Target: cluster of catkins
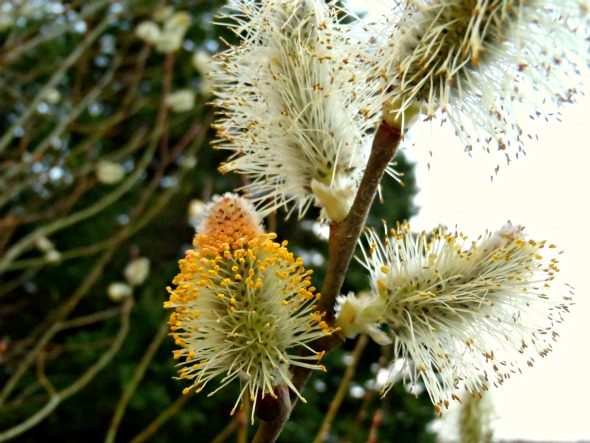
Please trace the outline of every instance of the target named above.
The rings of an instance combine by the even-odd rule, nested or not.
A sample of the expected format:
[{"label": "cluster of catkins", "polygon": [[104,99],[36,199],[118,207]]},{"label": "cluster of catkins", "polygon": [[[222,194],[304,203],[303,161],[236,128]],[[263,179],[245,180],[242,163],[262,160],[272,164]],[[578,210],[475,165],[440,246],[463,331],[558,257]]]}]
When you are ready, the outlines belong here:
[{"label": "cluster of catkins", "polygon": [[[360,242],[360,261],[366,268],[372,291],[362,295],[349,294],[338,299],[336,323],[329,325],[317,307],[319,295],[303,263],[261,226],[261,218],[280,207],[301,218],[312,205],[321,207],[321,220],[337,224],[346,219],[363,176],[375,128],[384,122],[404,135],[413,125],[428,121],[450,122],[468,150],[478,147],[509,157],[519,154],[527,135],[518,124],[525,117],[543,117],[574,97],[579,84],[579,68],[588,61],[588,0],[404,0],[392,1],[392,12],[379,23],[365,24],[351,12],[320,0],[229,1],[217,21],[233,29],[241,41],[215,56],[209,77],[221,116],[215,124],[219,137],[216,147],[232,152],[220,169],[245,174],[250,178],[242,190],[249,198],[231,194],[215,197],[205,210],[191,249],[187,251],[165,306],[173,310],[169,324],[179,349],[176,353],[182,379],[188,379],[198,392],[215,379],[220,383],[213,392],[237,380],[242,384],[236,407],[245,394],[255,402],[285,385],[301,397],[293,383],[290,369],[295,366],[326,370],[319,362],[324,353],[316,348],[318,339],[336,333],[349,337],[365,332],[379,344],[394,346],[393,356],[404,367],[388,380],[383,393],[400,377],[412,386],[422,383],[440,412],[462,387],[473,394],[499,384],[551,350],[555,325],[571,305],[570,290],[553,282],[558,270],[557,249],[551,244],[526,238],[522,227],[510,223],[471,242],[461,232],[439,227],[429,232],[413,233],[405,222],[381,235],[370,231]],[[392,164],[387,170],[397,178]]]}]

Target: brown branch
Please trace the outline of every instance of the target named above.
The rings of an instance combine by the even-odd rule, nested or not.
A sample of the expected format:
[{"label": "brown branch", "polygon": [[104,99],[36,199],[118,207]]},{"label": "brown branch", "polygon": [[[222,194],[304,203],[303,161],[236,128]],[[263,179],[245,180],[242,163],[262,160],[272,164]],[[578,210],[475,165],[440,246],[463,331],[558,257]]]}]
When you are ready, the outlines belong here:
[{"label": "brown branch", "polygon": [[[140,200],[131,212],[139,214],[134,223],[127,224],[109,239],[109,245],[98,259],[92,269],[75,292],[29,336],[34,339],[34,346],[26,351],[25,356],[7,382],[0,393],[0,407],[8,398],[21,378],[29,369],[38,354],[44,349],[47,344],[62,328],[65,319],[87,294],[102,274],[103,269],[110,260],[121,243],[139,230],[148,223],[165,208],[176,191],[172,186],[162,193],[155,201],[145,198],[140,198]],[[47,409],[53,410],[61,400],[53,398],[44,406],[42,410],[26,421],[27,423]],[[195,137],[202,141],[206,133],[207,121]],[[193,140],[188,153],[195,154],[201,144]],[[177,177],[180,182],[188,170],[180,167]],[[157,137],[154,137],[152,148],[155,148]],[[159,182],[158,177],[153,177],[152,181]],[[24,339],[23,344],[29,341]],[[57,400],[57,404],[52,403]]]},{"label": "brown branch", "polygon": [[[85,387],[96,377],[96,375],[106,367],[119,350],[129,330],[129,318],[133,302],[130,296],[121,308],[121,325],[108,351],[101,355],[98,361],[90,367],[73,383],[66,388],[53,394],[43,408],[38,411],[27,419],[14,427],[0,433],[0,442],[12,439],[20,435],[38,424],[53,412],[59,404]],[[46,389],[52,390],[54,388],[46,385]]]},{"label": "brown branch", "polygon": [[330,403],[329,408],[325,416],[322,424],[313,442],[314,443],[320,443],[327,437],[335,417],[349,389],[350,383],[356,372],[357,365],[364,350],[368,343],[368,336],[365,334],[361,334],[352,353],[352,360],[346,369],[337,391]]},{"label": "brown branch", "polygon": [[216,436],[212,442],[213,443],[222,443],[232,434],[233,434],[238,426],[238,418],[236,415],[236,417],[232,419],[224,429]]},{"label": "brown branch", "polygon": [[[334,324],[335,316],[334,309],[336,298],[340,292],[359,237],[363,228],[372,203],[377,193],[380,182],[388,165],[394,157],[402,137],[401,130],[382,121],[375,135],[367,165],[358,191],[348,216],[342,221],[338,223],[333,222],[330,226],[329,255],[326,277],[323,284],[318,309],[322,312],[326,312],[325,321],[330,324]],[[291,411],[299,398],[292,393],[292,402],[290,410],[271,421],[262,420],[254,440],[255,443],[270,443],[276,441],[289,417]],[[324,351],[329,352],[344,342],[341,333],[336,332],[312,345],[312,348],[318,352]],[[297,391],[301,392],[309,377],[311,369],[295,366],[292,370],[293,377],[292,381]],[[262,410],[260,416],[265,416],[266,412]]]},{"label": "brown branch", "polygon": [[167,322],[163,321],[159,329],[154,336],[137,367],[130,382],[127,384],[125,389],[118,402],[105,438],[105,443],[110,443],[114,442],[120,424],[128,404],[142,379],[144,378],[147,368],[153,359],[163,340],[167,335],[169,327]]},{"label": "brown branch", "polygon": [[164,73],[165,73],[164,78],[162,96],[159,112],[157,118],[158,125],[162,128],[162,132],[160,140],[160,153],[164,162],[169,161],[169,137],[167,123],[168,110],[167,99],[170,93],[172,85],[173,77],[174,55],[171,53],[167,53],[165,58]]},{"label": "brown branch", "polygon": [[132,439],[130,443],[141,443],[150,439],[153,435],[163,424],[177,413],[179,412],[182,407],[188,400],[194,396],[195,392],[192,389],[189,393],[180,395],[175,401],[142,431]]}]

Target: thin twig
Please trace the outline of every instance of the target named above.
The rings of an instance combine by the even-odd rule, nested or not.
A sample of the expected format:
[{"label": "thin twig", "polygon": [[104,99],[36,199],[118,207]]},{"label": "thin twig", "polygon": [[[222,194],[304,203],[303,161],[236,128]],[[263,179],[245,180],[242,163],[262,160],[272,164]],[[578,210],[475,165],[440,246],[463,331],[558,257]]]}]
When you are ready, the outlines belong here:
[{"label": "thin twig", "polygon": [[[332,223],[330,227],[329,252],[329,258],[326,275],[322,288],[318,308],[321,312],[325,312],[325,321],[332,325],[335,319],[334,310],[337,295],[339,295],[360,234],[364,226],[369,210],[376,195],[382,177],[388,165],[394,157],[401,140],[401,130],[382,122],[376,133],[366,168],[358,191],[348,216],[341,223]],[[262,420],[254,439],[255,443],[271,443],[276,441],[290,415],[290,410],[275,420],[269,421]],[[343,337],[337,332],[323,340],[318,340],[314,347],[315,352],[329,352],[343,342]],[[312,370],[298,366],[292,368],[293,377],[292,381],[297,391],[301,392],[309,377]],[[292,395],[291,410],[295,405],[298,399],[297,395]]]},{"label": "thin twig", "polygon": [[[137,218],[135,222],[124,226],[110,240],[110,245],[97,260],[94,266],[85,279],[71,297],[64,302],[48,320],[31,334],[35,339],[35,346],[26,353],[24,358],[8,380],[0,394],[0,406],[4,403],[21,378],[28,370],[38,354],[44,347],[61,329],[61,323],[78,304],[100,277],[104,268],[111,258],[120,243],[138,231],[149,222],[166,207],[170,200],[176,193],[175,188],[168,188],[155,201],[149,202],[144,199],[134,208],[136,212],[143,215]],[[180,168],[178,178],[179,182],[188,170]],[[198,149],[201,143],[194,143],[190,154],[194,154]],[[204,130],[199,133],[199,138],[201,142],[205,135]],[[48,403],[43,409],[52,407]],[[152,146],[155,150],[156,142]],[[142,212],[147,207],[146,211]]]},{"label": "thin twig", "polygon": [[328,434],[335,417],[348,391],[350,383],[356,372],[356,369],[361,356],[368,342],[368,338],[366,334],[361,334],[352,353],[352,360],[346,369],[337,391],[330,403],[329,409],[325,416],[319,431],[313,441],[313,443],[321,443]]},{"label": "thin twig", "polygon": [[47,377],[45,373],[45,361],[46,353],[42,352],[38,354],[37,363],[37,379],[39,380],[39,384],[43,387],[50,397],[54,396],[57,393],[55,388]]},{"label": "thin twig", "polygon": [[[68,20],[62,26],[55,26],[58,21],[54,21],[54,26],[48,29],[43,32],[38,32],[35,38],[33,38],[26,42],[17,45],[4,55],[4,61],[8,62],[12,62],[18,59],[21,54],[30,54],[33,49],[40,44],[46,42],[56,39],[61,35],[71,31],[71,24]],[[111,2],[111,0],[102,0],[100,1],[86,2],[79,12],[79,19],[85,19],[92,16],[96,12]]]},{"label": "thin twig", "polygon": [[107,352],[103,353],[97,362],[86,370],[76,381],[66,388],[50,397],[46,405],[26,420],[0,434],[0,442],[6,441],[15,438],[38,424],[53,412],[61,402],[78,392],[85,387],[92,381],[101,370],[103,370],[117,353],[121,346],[129,330],[129,317],[133,303],[132,297],[129,297],[121,309],[121,326],[110,347]]},{"label": "thin twig", "polygon": [[[40,227],[27,235],[17,242],[8,250],[0,261],[0,273],[4,272],[15,258],[25,251],[32,245],[37,238],[50,235],[55,232],[77,223],[97,214],[112,204],[118,202],[121,196],[128,192],[136,183],[141,177],[152,158],[154,149],[146,149],[142,158],[139,162],[135,171],[116,189],[95,203],[77,212]],[[143,134],[139,133],[135,138],[137,144],[143,138]]]},{"label": "thin twig", "polygon": [[370,389],[365,392],[363,400],[359,408],[355,418],[352,422],[347,433],[347,436],[340,443],[350,443],[353,441],[353,437],[357,434],[359,428],[368,415],[368,410],[374,399],[376,395],[376,391],[374,389]]},{"label": "thin twig", "polygon": [[383,414],[381,408],[375,410],[371,424],[371,428],[369,430],[369,435],[367,439],[366,443],[377,443],[378,439],[378,431],[382,421]]},{"label": "thin twig", "polygon": [[176,400],[142,431],[129,442],[132,443],[141,443],[150,439],[157,430],[167,421],[177,413],[179,412],[182,407],[188,400],[194,396],[195,392],[192,390],[185,394],[181,394]]},{"label": "thin twig", "polygon": [[[40,142],[36,144],[35,149],[30,152],[31,158],[40,158],[47,150],[51,145],[52,141],[59,138],[68,128],[69,125],[82,113],[87,109],[89,104],[95,100],[111,82],[116,71],[122,60],[122,56],[116,56],[106,73],[101,78],[98,82],[68,113],[67,118],[60,119],[54,127]],[[9,169],[5,174],[5,178],[11,178],[20,172],[21,168],[14,168]],[[19,192],[13,192],[7,197],[3,197],[0,204],[1,207]]]},{"label": "thin twig", "polygon": [[12,280],[3,282],[0,288],[0,298],[8,294],[10,294],[17,288],[21,286],[26,282],[32,280],[35,275],[40,271],[41,267],[27,267],[22,274]]},{"label": "thin twig", "polygon": [[118,402],[105,438],[105,443],[111,443],[115,441],[116,434],[127,406],[130,400],[144,376],[149,365],[167,334],[169,327],[166,321],[163,321],[148,347],[137,367],[132,378],[127,385]]},{"label": "thin twig", "polygon": [[160,138],[160,152],[164,161],[168,161],[169,157],[168,145],[169,141],[167,123],[168,108],[167,99],[171,91],[173,77],[174,55],[171,53],[167,53],[165,58],[164,77],[161,103],[157,119],[158,124],[162,127],[162,134]]},{"label": "thin twig", "polygon": [[44,97],[45,91],[49,88],[55,87],[62,78],[65,73],[85,52],[88,47],[100,36],[110,23],[110,17],[105,17],[86,37],[63,62],[61,62],[59,68],[47,83],[34,98],[25,111],[11,126],[0,140],[0,153],[2,153],[13,139],[17,128],[23,126],[24,122],[33,114]]},{"label": "thin twig", "polygon": [[235,419],[238,426],[237,433],[236,443],[247,443],[248,439],[248,425],[251,407],[251,402],[249,397],[246,395],[242,402],[242,407],[239,409]]},{"label": "thin twig", "polygon": [[237,417],[234,417],[228,424],[212,441],[212,443],[223,443],[230,435],[234,433],[238,425],[238,422]]},{"label": "thin twig", "polygon": [[[29,368],[37,354],[61,328],[60,322],[69,314],[90,289],[102,273],[104,267],[114,253],[116,245],[124,239],[129,230],[124,228],[111,240],[111,248],[105,251],[94,267],[77,290],[57,311],[51,325],[37,342],[33,351],[29,352],[5,385],[0,397],[1,406],[20,379]],[[91,216],[115,201],[112,194],[121,195],[134,185],[150,160],[153,151],[147,150],[136,171],[130,176],[128,180],[115,191],[92,205],[64,219],[58,220],[50,225],[42,227],[28,235],[14,245],[4,257],[5,266],[10,262],[11,256],[15,256],[33,242],[37,236],[46,235],[59,229]],[[3,268],[0,263],[0,274]]]},{"label": "thin twig", "polygon": [[68,321],[61,324],[61,329],[62,331],[66,329],[77,328],[88,325],[111,318],[117,314],[121,310],[117,307],[101,311],[100,311],[81,317],[76,318]]}]

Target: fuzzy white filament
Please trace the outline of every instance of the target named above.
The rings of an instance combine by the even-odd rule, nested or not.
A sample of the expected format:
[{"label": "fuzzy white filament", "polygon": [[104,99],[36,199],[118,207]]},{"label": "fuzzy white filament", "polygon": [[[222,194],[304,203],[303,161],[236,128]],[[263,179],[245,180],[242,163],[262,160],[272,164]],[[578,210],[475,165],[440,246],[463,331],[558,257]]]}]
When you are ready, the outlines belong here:
[{"label": "fuzzy white filament", "polygon": [[535,136],[524,131],[522,123],[531,119],[546,118],[557,111],[562,103],[572,101],[580,85],[580,71],[588,62],[588,0],[399,0],[386,32],[390,44],[379,53],[379,64],[387,80],[389,107],[396,118],[412,117],[419,110],[429,119],[437,117],[451,122],[469,152],[474,145],[499,150],[509,161],[513,154],[521,152],[526,138]]},{"label": "fuzzy white filament", "polygon": [[218,147],[232,151],[231,159],[221,167],[222,171],[234,171],[249,175],[252,181],[244,187],[261,211],[270,211],[284,205],[301,217],[313,203],[322,206],[326,216],[333,220],[341,220],[346,216],[354,197],[368,158],[368,132],[377,125],[381,106],[375,98],[379,85],[374,73],[363,54],[364,46],[350,37],[347,26],[339,22],[336,8],[320,0],[282,0],[258,3],[244,0],[231,1],[223,17],[242,40],[238,46],[232,46],[216,58],[219,68],[213,72],[217,105],[223,110],[223,116],[216,125],[221,141]]},{"label": "fuzzy white filament", "polygon": [[363,265],[370,271],[372,288],[386,306],[381,317],[393,338],[396,357],[412,363],[409,377],[412,385],[421,379],[438,411],[448,404],[448,399],[457,397],[453,390],[463,385],[471,394],[487,389],[490,384],[497,385],[521,370],[522,365],[532,365],[536,357],[547,355],[557,334],[553,328],[572,303],[569,292],[559,295],[550,287],[558,268],[553,245],[525,239],[521,227],[509,224],[492,234],[488,233],[476,242],[470,242],[464,235],[441,228],[415,235],[411,234],[409,225],[403,224],[390,231],[384,242],[374,231],[368,234],[369,247],[364,249]]}]

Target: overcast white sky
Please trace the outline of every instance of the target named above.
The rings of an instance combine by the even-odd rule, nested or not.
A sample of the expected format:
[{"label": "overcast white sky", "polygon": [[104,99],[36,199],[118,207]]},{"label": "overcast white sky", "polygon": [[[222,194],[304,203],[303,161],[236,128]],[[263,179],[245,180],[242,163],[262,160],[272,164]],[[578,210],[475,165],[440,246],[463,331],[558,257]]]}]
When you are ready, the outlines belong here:
[{"label": "overcast white sky", "polygon": [[[507,220],[524,225],[530,238],[557,244],[565,253],[561,256],[559,277],[575,287],[576,305],[558,332],[561,336],[548,358],[538,359],[535,367],[523,369],[524,375],[515,376],[495,392],[496,413],[500,416],[496,422],[496,437],[503,439],[521,439],[543,441],[590,441],[590,424],[588,409],[590,394],[590,379],[587,375],[590,367],[590,237],[588,233],[590,226],[590,98],[582,97],[577,104],[564,109],[562,123],[543,125],[539,134],[540,142],[529,142],[526,147],[527,155],[506,166],[502,164],[498,175],[490,182],[497,159],[480,152],[473,159],[464,153],[460,142],[448,130],[430,129],[429,125],[413,129],[415,145],[405,151],[407,156],[417,162],[416,169],[419,194],[415,202],[421,207],[418,216],[411,220],[413,230],[429,229],[441,223],[451,227],[457,226],[460,230],[474,237],[502,226]],[[349,2],[360,9],[366,9],[374,0],[356,0]],[[381,7],[388,2],[377,0]]]},{"label": "overcast white sky", "polygon": [[590,441],[590,422],[588,418],[588,400],[590,396],[590,379],[587,374],[590,367],[590,303],[588,298],[590,291],[590,237],[587,233],[590,226],[589,198],[590,186],[590,149],[589,135],[590,99],[586,97],[578,103],[565,109],[563,122],[545,126],[539,142],[527,144],[527,155],[505,167],[490,182],[491,160],[484,155],[471,158],[463,152],[460,143],[451,135],[425,129],[415,140],[416,145],[406,150],[406,155],[416,161],[417,182],[420,189],[416,202],[420,207],[419,215],[410,221],[414,230],[429,229],[441,223],[475,236],[499,228],[508,220],[525,226],[530,238],[552,242],[565,251],[560,260],[560,278],[575,287],[576,305],[558,332],[561,336],[552,353],[545,359],[538,359],[534,368],[526,368],[523,375],[514,377],[495,392],[497,413],[501,416],[496,424],[498,437],[546,441]]}]

